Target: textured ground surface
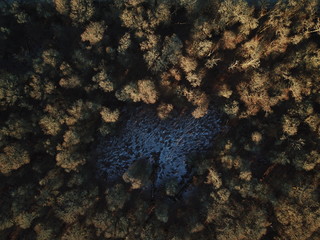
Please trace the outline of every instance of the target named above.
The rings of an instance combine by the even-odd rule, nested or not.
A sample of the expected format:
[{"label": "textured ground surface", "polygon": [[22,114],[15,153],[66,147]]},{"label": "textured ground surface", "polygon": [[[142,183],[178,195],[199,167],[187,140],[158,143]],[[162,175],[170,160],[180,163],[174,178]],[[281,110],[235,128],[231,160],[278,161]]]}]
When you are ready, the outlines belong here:
[{"label": "textured ground surface", "polygon": [[149,107],[141,108],[125,113],[127,121],[123,125],[117,135],[115,135],[101,141],[98,147],[98,168],[101,174],[106,178],[110,180],[116,179],[122,175],[135,160],[145,158],[152,162],[155,160],[150,156],[159,155],[158,162],[159,167],[157,171],[156,186],[171,178],[177,178],[181,181],[187,172],[186,158],[189,154],[203,152],[213,146],[213,140],[216,134],[220,129],[219,121],[216,113],[212,110],[205,116],[199,119],[193,118],[190,113],[181,114],[162,120],[158,118],[155,111]]}]

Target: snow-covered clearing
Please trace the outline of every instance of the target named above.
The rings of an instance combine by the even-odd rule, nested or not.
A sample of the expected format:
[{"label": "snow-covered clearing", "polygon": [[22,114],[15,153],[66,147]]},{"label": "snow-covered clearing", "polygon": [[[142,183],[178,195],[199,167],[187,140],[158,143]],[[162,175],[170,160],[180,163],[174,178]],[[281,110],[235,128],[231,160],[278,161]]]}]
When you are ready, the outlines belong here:
[{"label": "snow-covered clearing", "polygon": [[142,158],[147,159],[154,164],[155,158],[151,156],[157,155],[158,166],[155,181],[156,185],[161,184],[170,179],[175,178],[181,181],[187,173],[187,158],[190,154],[204,152],[212,147],[214,138],[221,128],[217,114],[214,110],[210,110],[204,117],[197,119],[193,118],[190,113],[178,114],[173,114],[169,118],[162,120],[157,116],[156,111],[149,107],[141,107],[134,110],[127,111],[125,114],[125,121],[117,134],[102,140],[98,146],[98,157],[97,161],[100,174],[108,180],[114,180],[122,176],[123,174],[134,161]]}]

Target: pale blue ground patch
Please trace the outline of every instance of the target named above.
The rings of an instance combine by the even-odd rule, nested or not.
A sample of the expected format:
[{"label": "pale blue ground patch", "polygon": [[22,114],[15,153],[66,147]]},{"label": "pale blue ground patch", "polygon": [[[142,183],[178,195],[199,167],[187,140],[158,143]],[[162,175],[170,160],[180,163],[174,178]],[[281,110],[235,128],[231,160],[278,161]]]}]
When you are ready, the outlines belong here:
[{"label": "pale blue ground patch", "polygon": [[220,122],[217,114],[214,110],[210,110],[204,117],[197,119],[193,118],[190,112],[181,115],[177,114],[166,119],[162,120],[157,116],[156,111],[151,108],[145,107],[130,111],[126,113],[126,121],[116,135],[103,139],[98,146],[97,152],[98,157],[97,161],[99,174],[106,179],[112,181],[120,178],[128,168],[135,160],[142,159],[148,159],[154,165],[154,159],[152,155],[157,154],[159,157],[156,185],[161,184],[170,179],[174,178],[181,182],[188,173],[187,159],[190,154],[201,153],[207,151],[213,147],[213,141],[216,135],[221,129]]}]

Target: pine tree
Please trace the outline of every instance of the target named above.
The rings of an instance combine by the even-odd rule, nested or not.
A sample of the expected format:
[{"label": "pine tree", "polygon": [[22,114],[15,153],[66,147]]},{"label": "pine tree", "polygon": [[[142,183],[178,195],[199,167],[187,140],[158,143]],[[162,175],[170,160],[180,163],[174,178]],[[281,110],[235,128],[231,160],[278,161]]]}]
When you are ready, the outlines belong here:
[{"label": "pine tree", "polygon": [[85,22],[89,21],[94,14],[95,10],[93,5],[93,1],[91,0],[71,0],[70,3],[70,17],[74,23],[79,24],[85,23]]}]

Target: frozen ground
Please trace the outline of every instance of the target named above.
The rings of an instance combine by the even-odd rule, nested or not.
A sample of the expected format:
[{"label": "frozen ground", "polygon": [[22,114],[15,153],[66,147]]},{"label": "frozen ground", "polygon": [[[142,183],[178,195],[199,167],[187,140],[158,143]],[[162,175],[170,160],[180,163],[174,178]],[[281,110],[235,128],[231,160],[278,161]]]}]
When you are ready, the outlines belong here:
[{"label": "frozen ground", "polygon": [[148,107],[145,107],[125,112],[125,121],[117,134],[101,141],[98,147],[98,167],[100,174],[109,180],[114,180],[122,176],[123,174],[134,161],[140,159],[148,159],[153,164],[155,164],[153,156],[157,154],[158,168],[155,183],[158,185],[171,178],[177,178],[180,182],[187,173],[187,163],[186,165],[187,156],[193,153],[203,152],[213,146],[213,140],[216,134],[220,129],[219,120],[216,113],[212,110],[205,116],[199,119],[194,118],[188,113],[172,116],[164,120],[159,119],[153,109]]}]

